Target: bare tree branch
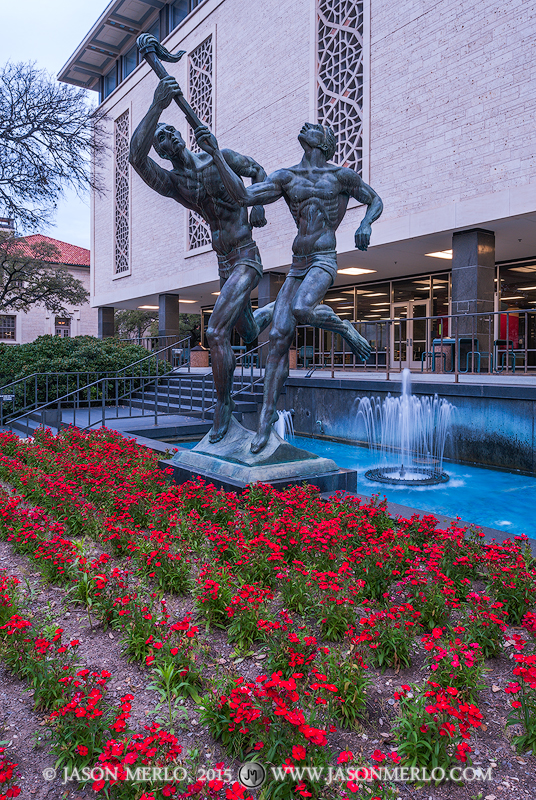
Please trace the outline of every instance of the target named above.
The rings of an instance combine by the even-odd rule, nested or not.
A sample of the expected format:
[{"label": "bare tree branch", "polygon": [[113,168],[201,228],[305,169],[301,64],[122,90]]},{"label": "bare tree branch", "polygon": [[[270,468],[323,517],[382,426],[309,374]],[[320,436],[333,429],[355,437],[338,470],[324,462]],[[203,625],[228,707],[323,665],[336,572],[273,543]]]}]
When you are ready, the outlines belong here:
[{"label": "bare tree branch", "polygon": [[107,149],[103,113],[91,107],[86,91],[57,82],[54,77],[30,64],[8,62],[0,71],[0,209],[5,216],[14,218],[22,229],[35,230],[49,222],[65,187],[73,187],[80,194],[91,188],[99,192],[105,191],[96,170],[90,168],[90,159],[97,161]]}]

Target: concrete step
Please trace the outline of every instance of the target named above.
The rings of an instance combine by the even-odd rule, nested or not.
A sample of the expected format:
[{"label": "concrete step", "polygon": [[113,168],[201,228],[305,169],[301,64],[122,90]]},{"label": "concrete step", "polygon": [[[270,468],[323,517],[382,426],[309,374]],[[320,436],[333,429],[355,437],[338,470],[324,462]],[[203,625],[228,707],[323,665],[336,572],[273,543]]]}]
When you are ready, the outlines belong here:
[{"label": "concrete step", "polygon": [[31,436],[36,429],[43,426],[43,425],[51,430],[53,434],[58,434],[58,428],[53,425],[45,423],[39,419],[34,419],[30,417],[12,422],[11,427],[15,433],[24,437],[29,435]]},{"label": "concrete step", "polygon": [[[175,414],[182,414],[199,412],[200,414],[202,409],[200,399],[193,397],[193,403],[189,402],[191,398],[183,396],[180,405],[177,397],[173,397],[169,395],[162,396],[159,391],[157,402],[158,404],[158,409],[169,409],[166,413]],[[137,408],[143,407],[149,411],[154,409],[156,397],[154,392],[145,392],[143,397],[141,393],[134,393],[132,397],[132,405]],[[257,402],[244,401],[235,398],[236,411],[240,413],[254,413],[258,410],[258,406]],[[212,405],[211,401],[208,405]]]}]

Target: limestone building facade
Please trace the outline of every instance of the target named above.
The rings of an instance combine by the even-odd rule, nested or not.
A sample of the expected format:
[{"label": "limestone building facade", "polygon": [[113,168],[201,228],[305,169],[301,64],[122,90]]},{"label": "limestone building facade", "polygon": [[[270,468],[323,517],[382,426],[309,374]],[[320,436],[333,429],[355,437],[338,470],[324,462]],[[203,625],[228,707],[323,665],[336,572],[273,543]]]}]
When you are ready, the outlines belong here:
[{"label": "limestone building facade", "polygon": [[[398,313],[430,316],[533,308],[536,303],[536,132],[534,126],[536,68],[530,43],[536,31],[532,2],[414,0],[399,4],[386,0],[289,0],[284,4],[263,0],[112,0],[60,73],[59,79],[100,92],[100,103],[107,113],[111,151],[101,166],[109,192],[92,200],[91,303],[101,311],[101,333],[115,308],[162,307],[163,296],[178,296],[180,311],[209,311],[218,288],[216,263],[203,221],[174,202],[153,193],[128,165],[128,140],[150,105],[158,78],[137,55],[135,40],[140,31],[152,31],[170,51],[186,50],[182,61],[165,66],[178,81],[191,105],[216,134],[221,145],[252,156],[269,172],[299,162],[302,152],[296,137],[304,121],[330,123],[340,139],[335,161],[355,168],[384,200],[384,214],[375,224],[368,253],[354,249],[354,234],[365,210],[353,201],[338,232],[339,275],[327,300],[348,318],[375,320]],[[259,303],[271,300],[290,264],[294,225],[284,201],[267,207],[268,226],[255,232],[266,274],[259,288]],[[172,104],[161,117],[175,125],[190,144],[193,138],[179,109]],[[423,342],[408,359],[414,367],[429,343]],[[534,323],[525,322],[524,341],[536,336]]]}]

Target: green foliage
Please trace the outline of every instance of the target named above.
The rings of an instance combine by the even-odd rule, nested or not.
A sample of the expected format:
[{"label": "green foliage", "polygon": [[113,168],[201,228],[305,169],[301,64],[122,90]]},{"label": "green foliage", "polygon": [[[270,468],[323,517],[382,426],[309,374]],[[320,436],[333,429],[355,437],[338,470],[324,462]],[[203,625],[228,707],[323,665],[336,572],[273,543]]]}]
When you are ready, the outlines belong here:
[{"label": "green foliage", "polygon": [[[26,396],[22,382],[14,387],[15,402],[14,411],[21,411],[34,402],[36,384],[38,404],[51,401],[107,375],[111,377],[124,368],[147,357],[147,351],[134,343],[123,342],[111,337],[100,340],[90,336],[67,338],[45,335],[30,343],[19,345],[0,345],[0,385],[5,385],[36,373],[41,373],[26,386]],[[132,368],[133,376],[156,374],[156,359],[148,359]],[[132,381],[118,381],[117,390],[119,396],[133,388]],[[98,402],[101,398],[102,385],[90,389],[89,400]],[[166,360],[158,360],[158,374],[166,374],[171,368]],[[110,381],[106,388],[108,401],[114,401],[116,386]],[[78,378],[70,374],[78,372],[82,373],[78,384]],[[86,393],[79,399],[85,403],[88,398]],[[11,406],[4,405],[4,411],[11,411]]]},{"label": "green foliage", "polygon": [[0,344],[0,378],[3,384],[37,372],[49,373],[78,372],[86,372],[98,377],[107,372],[114,372],[148,355],[145,349],[133,343],[121,342],[111,337],[100,340],[90,336],[68,337],[59,337],[45,334],[32,342],[20,345],[8,345]]},{"label": "green foliage", "polygon": [[129,337],[133,335],[140,338],[146,335],[150,336],[154,336],[158,335],[158,311],[154,311],[130,309],[115,310],[114,320],[116,335],[123,337]]}]

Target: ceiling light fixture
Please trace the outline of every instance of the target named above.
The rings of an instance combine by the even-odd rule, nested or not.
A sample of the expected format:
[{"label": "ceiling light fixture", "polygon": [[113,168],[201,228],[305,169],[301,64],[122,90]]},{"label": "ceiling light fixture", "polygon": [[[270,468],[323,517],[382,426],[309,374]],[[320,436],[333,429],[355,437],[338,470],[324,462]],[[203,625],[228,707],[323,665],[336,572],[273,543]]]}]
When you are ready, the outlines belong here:
[{"label": "ceiling light fixture", "polygon": [[378,272],[375,270],[367,269],[352,267],[348,268],[340,269],[336,270],[338,274],[357,275],[373,273]]},{"label": "ceiling light fixture", "polygon": [[438,251],[427,253],[425,253],[426,256],[431,257],[443,259],[451,260],[453,256],[453,252],[451,248],[447,250]]},{"label": "ceiling light fixture", "polygon": [[189,299],[179,299],[179,303],[189,304],[193,304],[197,302],[197,301]]},{"label": "ceiling light fixture", "polygon": [[144,305],[137,307],[140,310],[159,310],[159,306],[151,305]]}]

